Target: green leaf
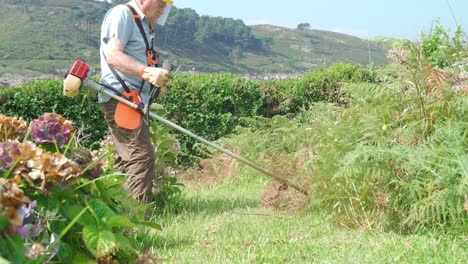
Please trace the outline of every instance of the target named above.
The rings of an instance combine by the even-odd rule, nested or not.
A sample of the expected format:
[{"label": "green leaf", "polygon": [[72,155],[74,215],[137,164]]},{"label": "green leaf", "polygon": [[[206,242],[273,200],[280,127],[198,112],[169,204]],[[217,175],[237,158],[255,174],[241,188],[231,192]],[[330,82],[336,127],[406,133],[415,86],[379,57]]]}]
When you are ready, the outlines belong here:
[{"label": "green leaf", "polygon": [[99,235],[99,238],[97,246],[98,257],[103,256],[114,251],[116,247],[117,246],[115,237],[113,233],[107,230],[103,230]]},{"label": "green leaf", "polygon": [[11,237],[7,235],[0,239],[0,256],[4,257],[8,260],[6,261],[11,261],[11,263],[24,263],[25,261],[25,253],[24,242],[19,235],[15,235]]},{"label": "green leaf", "polygon": [[123,209],[123,210],[127,215],[131,215],[133,220],[134,217],[135,219],[142,218],[144,217],[146,209],[147,209],[147,205],[141,203],[130,197],[124,196],[120,196],[120,197],[115,198],[119,200],[119,203]]},{"label": "green leaf", "polygon": [[[73,205],[69,206],[65,205],[62,209],[65,216],[70,220],[75,218],[84,208],[84,207],[77,205]],[[78,218],[78,223],[84,226],[92,226],[96,225],[96,221],[95,220],[89,212],[85,212],[79,220]]]},{"label": "green leaf", "polygon": [[9,226],[9,221],[7,217],[2,217],[4,216],[0,217],[0,232],[4,230],[5,228]]},{"label": "green leaf", "polygon": [[126,194],[126,191],[124,190],[119,186],[120,187],[108,187],[107,190],[107,195],[111,197],[120,196],[122,196]]},{"label": "green leaf", "polygon": [[136,251],[136,250],[128,238],[122,234],[115,234],[116,241],[117,243],[117,247],[122,250],[127,252],[131,252]]},{"label": "green leaf", "polygon": [[115,237],[113,233],[107,230],[99,231],[96,227],[92,226],[86,226],[83,230],[83,239],[88,250],[96,257],[100,257],[112,252],[113,252],[116,247],[116,241]]},{"label": "green leaf", "polygon": [[78,253],[78,255],[73,257],[71,264],[92,264],[96,263],[97,264],[97,262],[91,259],[85,255],[80,253]]},{"label": "green leaf", "polygon": [[152,222],[142,221],[138,221],[136,224],[143,226],[149,227],[154,229],[162,231],[162,227],[158,224]]},{"label": "green leaf", "polygon": [[89,201],[89,206],[94,212],[98,218],[104,221],[111,218],[113,216],[115,216],[115,214],[112,210],[107,204],[100,200],[94,199],[96,200],[93,200]]},{"label": "green leaf", "polygon": [[116,216],[112,216],[109,220],[105,222],[106,225],[109,229],[113,227],[128,227],[132,228],[138,226],[134,223],[128,218],[122,215],[114,215]]},{"label": "green leaf", "polygon": [[95,226],[87,226],[83,228],[83,240],[86,246],[91,253],[96,257],[97,255],[97,245],[99,238],[99,232]]}]

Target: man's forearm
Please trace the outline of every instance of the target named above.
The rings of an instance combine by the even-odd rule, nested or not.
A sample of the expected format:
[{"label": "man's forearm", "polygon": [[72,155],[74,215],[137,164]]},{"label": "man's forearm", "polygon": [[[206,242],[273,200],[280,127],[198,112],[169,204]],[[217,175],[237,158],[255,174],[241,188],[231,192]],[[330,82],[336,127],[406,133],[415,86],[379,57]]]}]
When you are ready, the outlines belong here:
[{"label": "man's forearm", "polygon": [[121,51],[120,51],[115,50],[110,52],[107,56],[107,63],[111,66],[123,73],[126,74],[134,76],[141,77],[141,69],[146,66],[134,60],[133,58]]}]

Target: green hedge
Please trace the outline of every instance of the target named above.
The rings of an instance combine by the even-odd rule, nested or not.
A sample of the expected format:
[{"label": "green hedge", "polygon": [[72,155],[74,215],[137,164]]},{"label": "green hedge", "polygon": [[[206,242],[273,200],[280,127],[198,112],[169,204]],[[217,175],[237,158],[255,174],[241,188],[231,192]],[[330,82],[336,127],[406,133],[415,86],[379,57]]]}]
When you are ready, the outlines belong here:
[{"label": "green hedge", "polygon": [[340,90],[343,83],[377,83],[377,70],[360,65],[344,63],[338,63],[326,68],[319,68],[313,71],[310,71],[299,77],[265,82],[262,86],[262,90],[266,90],[274,99],[275,104],[271,105],[271,115],[294,113],[307,109],[316,102],[322,101],[331,102],[339,102],[341,94]]},{"label": "green hedge", "polygon": [[56,80],[42,80],[40,81],[34,81],[20,87],[10,88],[0,88],[0,113],[10,116],[15,116],[22,117],[29,122],[30,121],[37,118],[45,112],[56,112],[73,121],[74,127],[78,130],[83,130],[78,134],[82,145],[93,148],[107,132],[107,126],[104,120],[103,115],[97,101],[97,93],[88,89],[83,89],[79,96],[73,98],[69,98],[62,95],[62,81]]},{"label": "green hedge", "polygon": [[[321,68],[308,72],[302,76],[280,80],[266,81],[247,80],[235,75],[226,73],[206,74],[193,75],[189,74],[177,74],[175,78],[171,83],[171,91],[163,101],[167,111],[169,119],[201,136],[211,140],[215,140],[232,132],[239,123],[240,117],[247,117],[258,116],[269,117],[291,113],[297,113],[303,109],[307,109],[317,101],[339,102],[341,84],[347,82],[368,82],[373,83],[377,82],[377,74],[375,70],[359,65],[343,63],[339,63],[326,68]],[[180,138],[183,149],[191,153],[195,140],[181,134]]]},{"label": "green hedge", "polygon": [[[337,102],[339,99],[341,82],[376,82],[376,74],[374,70],[359,65],[340,63],[327,67],[308,72],[302,76],[283,80],[265,81],[247,80],[235,75],[227,73],[205,74],[194,75],[190,74],[177,74],[171,84],[171,92],[161,101],[165,106],[168,119],[201,136],[210,140],[215,140],[232,132],[235,127],[239,125],[239,118],[257,116],[269,117],[291,113],[295,113],[308,108],[317,101]],[[85,146],[89,147],[103,137],[107,131],[106,125],[94,91],[85,88],[77,98],[69,98],[62,96],[62,81],[35,81],[21,87],[0,90],[0,112],[9,115],[21,116],[28,120],[34,119],[46,112],[56,112],[63,115],[74,122],[75,127],[82,127],[84,134],[90,137],[83,140]],[[194,154],[193,150],[194,140],[184,135],[178,135],[185,153],[190,155]]]}]

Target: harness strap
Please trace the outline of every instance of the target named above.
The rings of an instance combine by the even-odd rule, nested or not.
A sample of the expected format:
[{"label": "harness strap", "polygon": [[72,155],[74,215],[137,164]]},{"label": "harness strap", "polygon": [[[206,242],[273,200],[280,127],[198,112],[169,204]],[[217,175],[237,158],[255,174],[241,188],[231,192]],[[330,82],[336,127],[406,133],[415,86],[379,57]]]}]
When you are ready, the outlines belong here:
[{"label": "harness strap", "polygon": [[[146,36],[146,33],[143,27],[142,23],[141,18],[135,9],[135,8],[128,4],[125,4],[131,12],[135,22],[141,34],[145,44],[146,49],[147,63],[148,66],[153,66],[158,67],[158,60],[157,55],[154,51],[152,45],[150,46],[149,42]],[[125,82],[114,68],[108,64],[108,66],[111,71],[116,78],[121,84],[124,90],[128,93],[131,91]],[[156,87],[150,83],[150,100],[158,97],[160,91],[160,87]],[[140,95],[145,83],[143,79],[137,95]],[[154,33],[153,25],[150,22],[149,25],[150,33]],[[106,53],[102,52],[105,60],[107,64],[107,59],[105,54]],[[118,94],[123,97],[122,93]],[[115,92],[117,90],[111,89]]]},{"label": "harness strap", "polygon": [[[139,15],[135,9],[131,5],[127,4],[126,5],[130,10],[131,11],[135,21],[144,40],[146,48],[147,62],[148,66],[154,66],[152,65],[158,66],[158,62],[157,57],[154,56],[154,52],[150,46],[149,42],[147,38]],[[154,31],[153,27],[151,23],[149,23],[150,33],[153,33]]]},{"label": "harness strap", "polygon": [[[149,66],[153,66],[158,67],[158,61],[157,54],[153,51],[152,42],[150,47],[150,45],[143,27],[141,20],[141,18],[133,6],[126,4],[127,8],[128,7],[132,14],[142,36],[144,40],[146,48],[147,64]],[[154,94],[155,87],[154,85],[150,83],[150,94]],[[151,23],[147,24],[149,25],[150,33],[154,33],[154,31],[153,27]],[[145,81],[142,81],[141,88],[140,86],[139,92],[141,93],[142,89],[143,89]],[[156,90],[158,90],[157,93],[159,93],[159,89],[158,87]],[[152,98],[152,96],[149,97]]]},{"label": "harness strap", "polygon": [[[120,76],[114,68],[107,63],[107,58],[103,50],[102,53],[107,64],[109,68],[114,75],[121,84],[124,89],[126,92],[130,92],[130,88],[127,86],[125,82]],[[114,88],[113,90],[115,90]]]}]

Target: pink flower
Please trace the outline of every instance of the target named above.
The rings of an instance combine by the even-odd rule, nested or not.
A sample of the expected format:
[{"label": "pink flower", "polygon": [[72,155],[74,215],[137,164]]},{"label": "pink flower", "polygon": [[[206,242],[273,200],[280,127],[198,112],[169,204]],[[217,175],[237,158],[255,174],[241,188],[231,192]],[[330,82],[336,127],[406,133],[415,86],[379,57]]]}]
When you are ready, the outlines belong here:
[{"label": "pink flower", "polygon": [[69,120],[65,120],[60,114],[52,113],[45,113],[37,119],[32,121],[32,128],[31,135],[36,143],[57,143],[61,148],[69,141],[71,134],[74,130]]}]

